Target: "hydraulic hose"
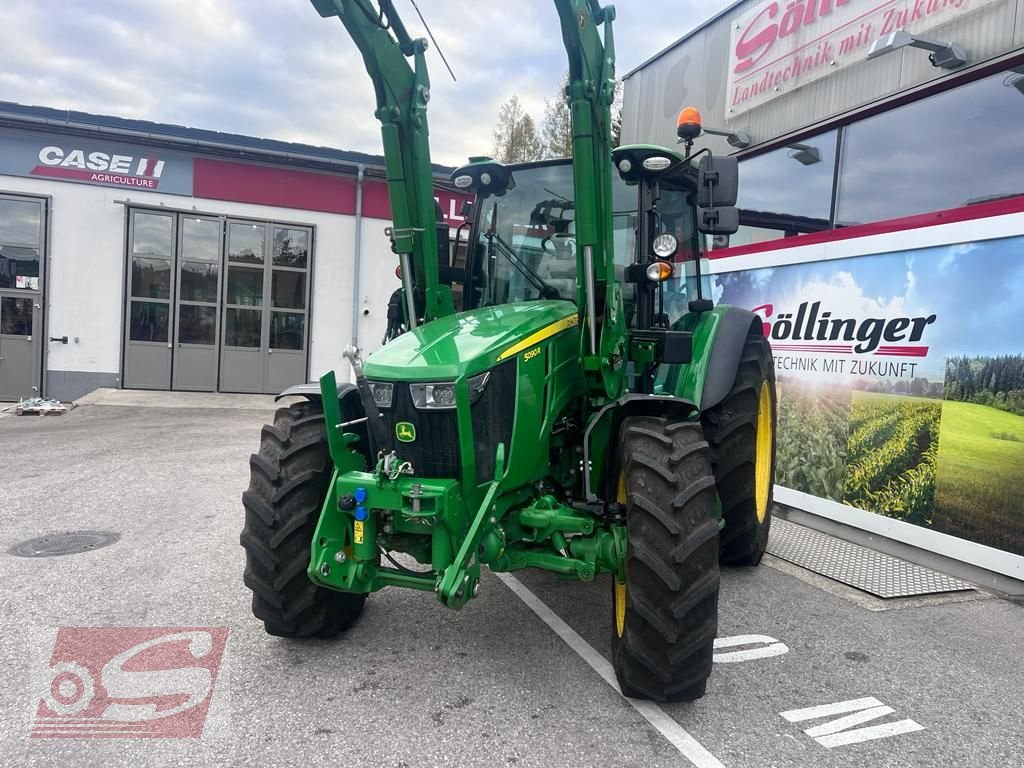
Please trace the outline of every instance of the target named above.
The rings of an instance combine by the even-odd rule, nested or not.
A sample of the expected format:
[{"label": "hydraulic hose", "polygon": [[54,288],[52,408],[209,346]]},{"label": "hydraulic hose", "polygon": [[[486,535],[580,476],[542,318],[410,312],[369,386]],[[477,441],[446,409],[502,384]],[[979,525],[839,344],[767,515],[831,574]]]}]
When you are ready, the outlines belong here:
[{"label": "hydraulic hose", "polygon": [[389,433],[380,411],[377,407],[369,384],[363,372],[362,364],[356,348],[349,346],[342,354],[351,365],[355,378],[356,385],[364,411],[367,417],[367,428],[378,450],[383,452],[392,448]]}]

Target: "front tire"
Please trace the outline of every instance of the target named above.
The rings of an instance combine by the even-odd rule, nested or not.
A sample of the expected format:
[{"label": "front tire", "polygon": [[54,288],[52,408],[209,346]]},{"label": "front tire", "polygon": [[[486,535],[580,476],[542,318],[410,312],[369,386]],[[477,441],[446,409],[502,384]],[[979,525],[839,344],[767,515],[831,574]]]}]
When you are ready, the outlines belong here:
[{"label": "front tire", "polygon": [[719,587],[718,546],[719,531],[710,450],[699,423],[671,423],[655,417],[637,417],[625,420],[620,437],[618,499],[626,504],[628,539],[625,584],[613,578],[612,658],[615,671],[624,696],[669,701],[686,701],[702,697],[712,668],[713,642],[717,632],[717,607]]},{"label": "front tire", "polygon": [[352,623],[362,611],[367,595],[338,592],[315,586],[307,576],[311,543],[333,472],[328,446],[323,410],[320,402],[302,402],[277,410],[273,424],[264,426],[259,452],[250,457],[251,481],[242,498],[245,509],[245,526],[239,539],[246,552],[245,585],[253,591],[252,608],[254,616],[263,621],[267,634],[289,638],[332,637]]},{"label": "front tire", "polygon": [[776,393],[771,351],[768,340],[760,336],[749,336],[744,346],[734,384],[722,402],[704,413],[702,420],[705,434],[711,446],[712,460],[725,526],[721,533],[720,558],[722,564],[733,566],[757,566],[763,557],[769,537],[775,460]]}]

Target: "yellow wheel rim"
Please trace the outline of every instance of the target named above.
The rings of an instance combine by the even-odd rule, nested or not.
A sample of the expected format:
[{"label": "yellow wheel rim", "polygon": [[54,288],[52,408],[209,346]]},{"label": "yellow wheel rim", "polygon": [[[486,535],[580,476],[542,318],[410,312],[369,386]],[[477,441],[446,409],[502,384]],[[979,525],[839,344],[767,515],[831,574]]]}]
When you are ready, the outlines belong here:
[{"label": "yellow wheel rim", "polygon": [[[615,575],[614,590],[614,603],[615,625],[617,637],[622,637],[624,631],[626,611],[626,603],[627,587],[625,583],[620,583]],[[620,473],[617,490],[616,498],[616,502],[624,505],[627,501],[627,497],[625,477],[624,473]]]},{"label": "yellow wheel rim", "polygon": [[773,428],[772,402],[769,382],[765,380],[762,384],[759,397],[759,401],[756,430],[755,477],[755,499],[757,519],[759,524],[763,523],[768,513],[768,506],[772,479],[771,474],[772,464]]}]

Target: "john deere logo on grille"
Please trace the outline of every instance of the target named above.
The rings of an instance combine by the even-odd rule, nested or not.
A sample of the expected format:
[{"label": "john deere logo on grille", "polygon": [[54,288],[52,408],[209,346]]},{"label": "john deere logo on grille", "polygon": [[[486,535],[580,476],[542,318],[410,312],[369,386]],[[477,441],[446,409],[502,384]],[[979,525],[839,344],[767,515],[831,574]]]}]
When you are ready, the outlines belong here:
[{"label": "john deere logo on grille", "polygon": [[416,430],[414,424],[407,422],[398,422],[395,428],[396,436],[399,441],[405,443],[410,443],[416,441]]}]

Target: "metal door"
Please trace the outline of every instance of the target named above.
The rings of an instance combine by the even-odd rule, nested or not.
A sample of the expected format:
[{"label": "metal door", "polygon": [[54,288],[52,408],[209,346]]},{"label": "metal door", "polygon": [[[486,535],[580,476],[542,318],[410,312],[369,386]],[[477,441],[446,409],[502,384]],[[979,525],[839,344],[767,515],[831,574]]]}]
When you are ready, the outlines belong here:
[{"label": "metal door", "polygon": [[42,200],[11,195],[0,195],[0,400],[15,400],[39,395],[41,390],[42,362],[42,348],[43,264],[45,228],[45,204]]},{"label": "metal door", "polygon": [[39,375],[38,344],[36,329],[38,325],[40,305],[35,297],[13,295],[5,291],[0,291],[0,401],[8,400],[12,401],[39,395],[38,379]]},{"label": "metal door", "polygon": [[127,294],[124,387],[167,390],[171,388],[172,358],[171,314],[174,298],[174,256],[176,237],[176,216],[172,213],[137,210],[130,210],[128,249],[130,274]]},{"label": "metal door", "polygon": [[310,243],[311,235],[309,230],[293,227],[273,225],[271,231],[270,295],[268,341],[265,374],[265,392],[278,393],[289,386],[306,381]]},{"label": "metal door", "polygon": [[172,388],[176,390],[213,391],[217,389],[217,380],[219,324],[218,301],[220,290],[222,224],[219,219],[181,214],[178,223],[179,237],[177,265]]},{"label": "metal door", "polygon": [[289,386],[306,381],[310,250],[312,233],[309,229],[276,224],[229,221],[227,225],[225,270],[223,341],[221,357],[220,390],[232,392],[276,393]]},{"label": "metal door", "polygon": [[224,337],[221,356],[220,389],[231,392],[263,392],[263,381],[265,335],[263,331],[265,320],[265,295],[269,287],[265,285],[267,225],[244,222],[228,222],[226,240],[226,272],[224,302]]}]

